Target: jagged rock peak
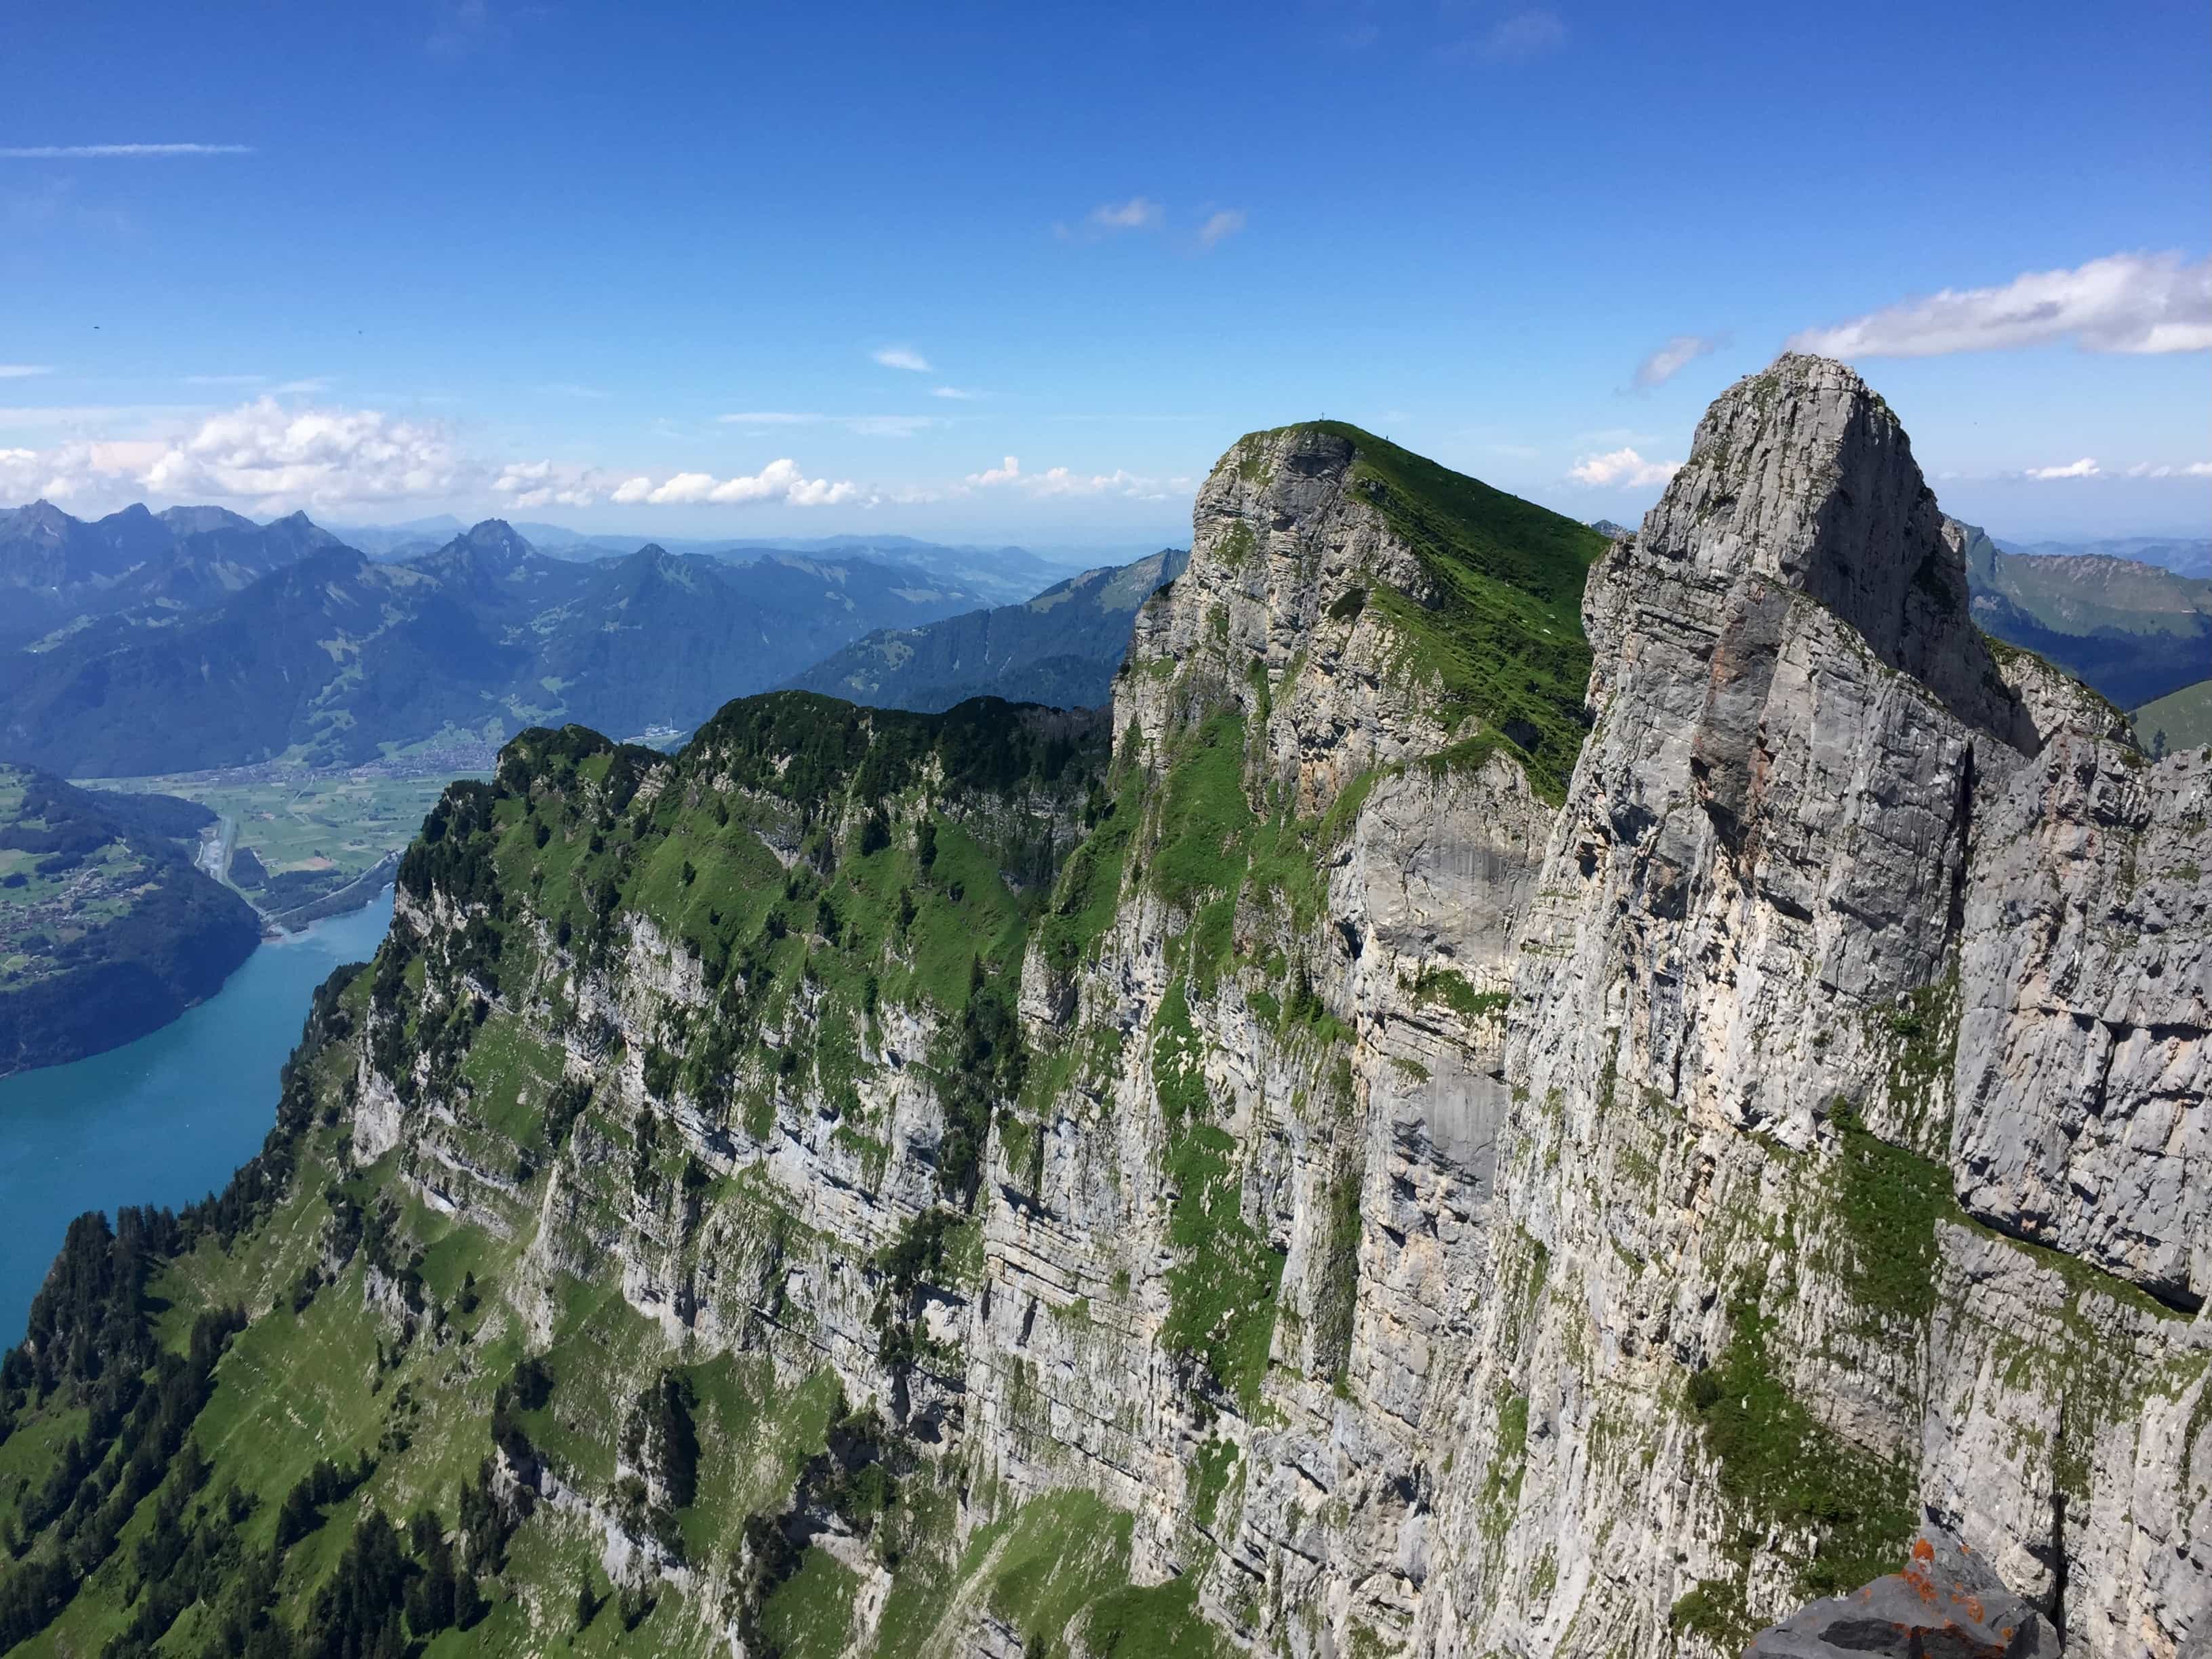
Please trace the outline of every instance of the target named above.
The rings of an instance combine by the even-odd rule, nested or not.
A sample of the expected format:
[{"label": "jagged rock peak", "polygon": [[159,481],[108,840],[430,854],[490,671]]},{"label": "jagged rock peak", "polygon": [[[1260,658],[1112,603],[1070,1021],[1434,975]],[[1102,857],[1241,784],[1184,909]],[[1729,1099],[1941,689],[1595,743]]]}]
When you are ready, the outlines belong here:
[{"label": "jagged rock peak", "polygon": [[1948,524],[1912,454],[1908,436],[1890,407],[1848,365],[1818,356],[1786,353],[1763,372],[1738,380],[1714,402],[1697,428],[1689,458],[1644,520],[1637,542],[1642,556],[1686,562],[1701,576],[1726,582],[1753,575],[1804,592],[1853,625],[1881,660],[1926,684],[1959,718],[2017,747],[2034,748],[2033,730],[2007,688],[1971,615],[1962,540]]}]

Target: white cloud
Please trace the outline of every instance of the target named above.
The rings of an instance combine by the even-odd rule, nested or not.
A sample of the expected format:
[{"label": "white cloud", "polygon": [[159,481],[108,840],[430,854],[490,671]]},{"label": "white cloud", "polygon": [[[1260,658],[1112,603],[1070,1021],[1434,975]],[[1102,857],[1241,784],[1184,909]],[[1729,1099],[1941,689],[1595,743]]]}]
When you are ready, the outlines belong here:
[{"label": "white cloud", "polygon": [[275,509],[296,505],[319,508],[448,494],[461,482],[466,469],[445,428],[437,423],[397,420],[373,410],[288,410],[267,396],[235,410],[208,417],[190,435],[168,446],[140,480],[149,494],[177,500],[252,500]]},{"label": "white cloud", "polygon": [[1717,337],[1679,334],[1647,356],[1638,367],[1634,375],[1634,385],[1640,389],[1647,389],[1664,383],[1692,362],[1716,350],[1722,342]]},{"label": "white cloud", "polygon": [[1598,487],[1641,488],[1665,483],[1680,466],[1680,462],[1645,460],[1634,447],[1625,447],[1608,453],[1582,457],[1570,470],[1569,477],[1578,483]]},{"label": "white cloud", "polygon": [[724,414],[716,417],[720,422],[755,427],[792,426],[817,423],[829,419],[827,416],[817,413],[781,411],[755,411]]},{"label": "white cloud", "polygon": [[301,394],[319,394],[330,389],[331,382],[327,377],[314,377],[291,380],[278,384],[271,389],[273,394],[279,395]]},{"label": "white cloud", "polygon": [[41,497],[60,503],[82,495],[110,493],[160,452],[161,445],[145,442],[100,443],[76,441],[44,450],[0,447],[0,502],[15,503]]},{"label": "white cloud", "polygon": [[2212,349],[2212,259],[2185,265],[2179,254],[2120,253],[2067,270],[2026,273],[2001,286],[1941,292],[1872,313],[1832,327],[1804,331],[1790,340],[1790,349],[1847,357],[1931,356],[2049,344],[2071,337],[2085,350],[2143,354]]},{"label": "white cloud", "polygon": [[2128,469],[2125,476],[2131,478],[2212,477],[2212,460],[2179,465],[2137,463]]},{"label": "white cloud", "polygon": [[267,397],[213,416],[195,412],[180,423],[174,410],[126,408],[0,411],[0,428],[107,425],[140,415],[154,417],[149,437],[70,439],[45,450],[13,449],[0,483],[0,497],[40,494],[59,500],[70,497],[236,501],[261,511],[322,510],[413,498],[448,496],[483,477],[437,423],[395,419],[374,410],[287,409]]},{"label": "white cloud", "polygon": [[919,373],[930,373],[932,367],[928,360],[909,346],[895,344],[879,348],[872,354],[872,359],[880,366]]},{"label": "white cloud", "polygon": [[30,378],[52,374],[53,370],[51,365],[13,364],[0,363],[0,380]]},{"label": "white cloud", "polygon": [[2025,476],[2033,480],[2051,480],[2094,477],[2103,476],[2098,463],[2094,459],[2084,457],[2069,464],[2028,469]]},{"label": "white cloud", "polygon": [[254,153],[252,146],[222,143],[172,143],[30,146],[0,148],[0,159],[28,160],[58,160],[169,157],[173,156],[246,155]]},{"label": "white cloud", "polygon": [[1109,475],[1078,475],[1065,466],[1053,467],[1027,481],[1034,493],[1041,496],[1081,495],[1115,493],[1133,496],[1146,493],[1146,483],[1121,469]]},{"label": "white cloud", "polygon": [[1247,215],[1243,210],[1224,210],[1213,213],[1203,222],[1197,233],[1199,241],[1202,246],[1211,246],[1243,230],[1247,223]]},{"label": "white cloud", "polygon": [[860,492],[853,483],[806,478],[793,460],[779,458],[754,475],[720,479],[704,472],[678,472],[655,486],[648,477],[632,477],[616,488],[610,497],[617,504],[687,505],[705,504],[738,504],[776,501],[797,507],[832,506],[854,498]]},{"label": "white cloud", "polygon": [[1066,466],[1055,466],[1040,473],[1024,472],[1017,456],[1006,456],[1000,465],[966,476],[963,489],[1012,488],[1036,497],[1060,497],[1114,495],[1131,499],[1158,500],[1188,492],[1191,485],[1188,478],[1150,479],[1118,469],[1109,474],[1080,474]]},{"label": "white cloud", "polygon": [[1093,209],[1086,222],[1101,231],[1112,232],[1158,228],[1164,222],[1164,209],[1158,202],[1139,195],[1124,203],[1102,204]]},{"label": "white cloud", "polygon": [[933,389],[932,395],[939,398],[962,401],[970,401],[981,398],[983,395],[980,391],[948,386],[941,386]]}]

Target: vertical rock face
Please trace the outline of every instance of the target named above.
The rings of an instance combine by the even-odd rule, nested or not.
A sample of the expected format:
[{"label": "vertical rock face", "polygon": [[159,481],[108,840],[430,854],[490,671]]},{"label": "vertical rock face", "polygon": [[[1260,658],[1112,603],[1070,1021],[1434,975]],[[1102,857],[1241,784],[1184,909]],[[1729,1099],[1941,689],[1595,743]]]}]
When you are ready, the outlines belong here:
[{"label": "vertical rock face", "polygon": [[2212,774],[2202,755],[2186,751],[2154,769],[2124,740],[2069,731],[2056,736],[2033,763],[2015,770],[1991,805],[1969,890],[1960,974],[1969,1000],[1961,1012],[1952,1157],[1961,1203],[1994,1224],[2134,1282],[2176,1308],[2198,1309],[2212,1285],[2212,1114],[2205,1107],[2212,983]]},{"label": "vertical rock face", "polygon": [[[458,816],[401,908],[426,989],[380,966],[352,1109],[360,1158],[385,1156],[439,1208],[522,1241],[536,1330],[553,1329],[563,1275],[615,1278],[675,1353],[761,1352],[793,1382],[830,1372],[945,1477],[981,1574],[1038,1501],[1103,1498],[1139,1583],[1177,1582],[1223,1639],[1258,1653],[1632,1659],[1736,1653],[1763,1625],[1892,1571],[1924,1521],[1943,1528],[2041,1612],[2069,1653],[2166,1659],[2212,1626],[2212,1210],[2206,1105],[2208,778],[2201,755],[2149,763],[2095,703],[1971,627],[1961,558],[1887,406],[1840,364],[1790,356],[1724,393],[1643,530],[1613,542],[1341,426],[1298,426],[1243,440],[1199,494],[1190,567],[1141,611],[1104,738],[1034,713],[1003,753],[975,714],[930,722],[765,701],[733,706],[683,759],[555,756],[481,811],[517,873],[544,852],[483,901]],[[595,1096],[545,1170],[529,1167],[441,1052],[473,997],[483,1028]],[[947,1595],[934,1652],[1042,1651],[972,1580]],[[450,987],[501,902],[525,943],[457,1001]],[[720,905],[765,931],[726,952],[708,858],[751,859]],[[629,884],[561,873],[604,829]],[[702,1645],[738,1626],[702,1573]],[[561,887],[592,898],[571,940]]]}]

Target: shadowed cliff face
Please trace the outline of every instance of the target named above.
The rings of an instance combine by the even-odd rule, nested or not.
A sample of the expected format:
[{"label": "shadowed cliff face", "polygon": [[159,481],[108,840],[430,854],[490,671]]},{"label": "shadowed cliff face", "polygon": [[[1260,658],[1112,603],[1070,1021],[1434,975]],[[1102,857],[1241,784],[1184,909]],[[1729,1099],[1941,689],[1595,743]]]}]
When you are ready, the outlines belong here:
[{"label": "shadowed cliff face", "polygon": [[[1110,725],[986,705],[893,717],[798,696],[734,703],[675,760],[565,732],[517,740],[493,787],[457,793],[403,876],[399,918],[329,1073],[331,1142],[301,1141],[302,1200],[252,1237],[317,1229],[327,1175],[398,1198],[378,1259],[404,1262],[405,1230],[475,1240],[485,1307],[465,1344],[419,1334],[385,1367],[483,1405],[525,1351],[560,1377],[547,1412],[507,1412],[493,1485],[536,1494],[515,1547],[565,1550],[568,1577],[519,1567],[485,1640],[568,1620],[575,1563],[670,1599],[647,1630],[664,1651],[754,1650],[801,1600],[852,1653],[1723,1656],[1802,1605],[1889,1574],[1929,1521],[2043,1611],[2069,1651],[2173,1659],[2212,1587],[2204,1073],[2207,779],[2200,756],[2149,764],[2099,704],[2029,659],[1990,650],[1965,620],[1963,570],[1890,412],[1841,365],[1793,356],[1724,393],[1644,529],[1616,543],[1340,425],[1295,426],[1242,440],[1199,493],[1190,567],[1140,611]],[[416,1431],[367,1492],[399,1496],[482,1454],[480,1419]],[[339,1265],[330,1297],[396,1346],[404,1274]]]}]

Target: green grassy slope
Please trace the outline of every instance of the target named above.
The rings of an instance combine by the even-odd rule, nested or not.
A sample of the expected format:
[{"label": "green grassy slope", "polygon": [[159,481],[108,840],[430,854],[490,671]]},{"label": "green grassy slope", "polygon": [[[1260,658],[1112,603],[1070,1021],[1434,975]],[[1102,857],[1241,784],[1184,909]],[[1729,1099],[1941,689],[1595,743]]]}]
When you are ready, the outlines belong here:
[{"label": "green grassy slope", "polygon": [[2165,751],[2212,744],[2212,678],[2207,678],[2142,705],[2129,715],[2138,739],[2148,750],[2160,753],[2161,735]]},{"label": "green grassy slope", "polygon": [[1533,782],[1551,799],[1561,799],[1585,732],[1583,707],[1591,661],[1579,611],[1588,572],[1609,544],[1605,537],[1583,524],[1488,486],[1345,422],[1322,422],[1312,428],[1348,440],[1355,452],[1351,485],[1414,550],[1439,597],[1426,605],[1383,586],[1367,596],[1407,641],[1408,664],[1437,676],[1443,699],[1439,712],[1449,726],[1473,717],[1522,752]]},{"label": "green grassy slope", "polygon": [[[689,1343],[641,1315],[569,1240],[661,1205],[684,1254],[737,1266],[704,1232],[782,1254],[808,1231],[770,1182],[705,1171],[648,1113],[635,1120],[566,1069],[554,1034],[576,1028],[543,958],[556,938],[582,963],[609,961],[629,927],[649,922],[720,991],[697,1024],[639,1057],[655,1097],[680,1096],[738,1139],[767,1137],[800,1092],[843,1112],[839,1144],[870,1142],[881,1090],[856,1035],[904,1009],[943,1036],[906,1062],[939,1078],[947,1105],[933,1200],[884,1264],[883,1340],[930,1363],[912,1310],[930,1281],[971,1272],[974,1191],[994,1110],[1020,1088],[1021,1047],[1007,1005],[1028,931],[1103,767],[1103,721],[988,703],[934,716],[872,713],[801,693],[732,704],[675,760],[571,728],[518,738],[491,783],[454,786],[405,860],[399,884],[411,902],[477,905],[469,922],[425,940],[398,927],[374,963],[340,972],[320,994],[266,1149],[221,1199],[185,1213],[81,1223],[0,1380],[0,1650],[37,1655],[608,1652],[716,1650],[735,1616],[758,1652],[839,1653],[861,1580],[793,1518],[829,1513],[864,1557],[901,1569],[873,1652],[922,1659],[948,1640],[946,1596],[994,1611],[1060,1653],[1079,1625],[1095,1652],[1217,1653],[1185,1590],[1128,1589],[1129,1518],[1073,1498],[1010,1512],[963,1547],[951,1528],[962,1469],[931,1464],[844,1399],[833,1373]],[[365,1166],[349,1151],[363,1054],[406,1094],[450,1102],[452,1124]],[[617,1592],[601,1564],[610,1526],[716,1585],[702,1601],[662,1576]],[[469,1224],[422,1200],[438,1157],[490,1171]]]}]

